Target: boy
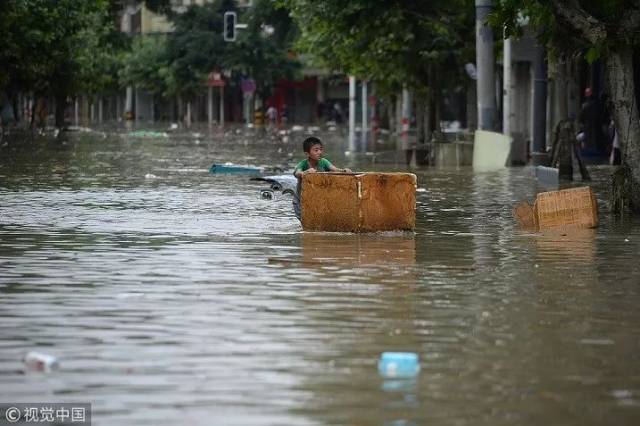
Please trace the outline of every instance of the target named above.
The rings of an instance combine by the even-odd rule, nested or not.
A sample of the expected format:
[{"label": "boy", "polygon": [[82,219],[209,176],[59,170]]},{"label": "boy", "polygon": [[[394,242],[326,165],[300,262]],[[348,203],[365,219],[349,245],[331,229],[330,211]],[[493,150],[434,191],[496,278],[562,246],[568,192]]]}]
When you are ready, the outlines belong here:
[{"label": "boy", "polygon": [[353,173],[349,168],[340,169],[336,167],[328,160],[322,157],[323,153],[323,143],[319,138],[311,136],[306,138],[303,142],[303,149],[307,157],[306,159],[301,161],[296,167],[293,174],[298,178],[297,193],[293,200],[295,214],[298,219],[301,220],[300,203],[300,199],[302,176],[307,173],[324,172],[336,172]]}]

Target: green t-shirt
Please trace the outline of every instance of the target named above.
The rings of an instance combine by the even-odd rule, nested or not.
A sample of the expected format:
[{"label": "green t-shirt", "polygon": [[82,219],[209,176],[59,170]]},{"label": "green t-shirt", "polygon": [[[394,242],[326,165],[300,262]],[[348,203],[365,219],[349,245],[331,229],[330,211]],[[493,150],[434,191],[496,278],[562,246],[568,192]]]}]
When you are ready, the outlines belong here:
[{"label": "green t-shirt", "polygon": [[[319,172],[327,172],[331,171],[331,165],[330,161],[324,158],[320,158],[315,169]],[[304,171],[308,170],[310,167],[308,159],[305,159],[298,163],[295,170],[299,170]]]},{"label": "green t-shirt", "polygon": [[[330,167],[332,165],[329,160],[325,159],[326,158],[321,158],[318,162],[316,168],[317,172],[327,172],[331,171]],[[294,175],[297,170],[305,171],[309,169],[310,167],[308,159],[305,159],[298,163],[294,171]],[[301,190],[301,179],[298,179],[297,190],[298,197],[300,196]]]}]

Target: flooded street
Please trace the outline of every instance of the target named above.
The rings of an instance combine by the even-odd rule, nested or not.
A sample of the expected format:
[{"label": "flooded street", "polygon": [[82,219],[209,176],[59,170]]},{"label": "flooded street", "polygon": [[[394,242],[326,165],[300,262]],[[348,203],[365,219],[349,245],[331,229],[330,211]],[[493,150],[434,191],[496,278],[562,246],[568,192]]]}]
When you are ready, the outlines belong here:
[{"label": "flooded street", "polygon": [[[286,142],[235,135],[225,137],[205,131],[157,138],[133,138],[118,134],[74,133],[60,140],[8,141],[0,153],[0,402],[91,402],[94,425],[244,425],[632,425],[640,422],[640,219],[614,218],[609,214],[607,186],[611,167],[590,167],[600,208],[600,228],[567,234],[532,234],[518,230],[510,208],[539,191],[530,168],[512,168],[496,173],[474,174],[470,168],[425,168],[412,171],[418,176],[416,233],[355,234],[304,233],[293,213],[290,196],[277,193],[273,200],[260,199],[260,190],[269,187],[244,175],[209,175],[210,164],[228,162],[276,167],[288,172],[304,157],[299,133]],[[377,372],[377,360],[383,351],[413,351],[420,355],[422,370],[416,380],[384,381]],[[339,166],[356,170],[406,171],[403,165],[348,162],[343,138],[326,137],[327,157]],[[60,368],[49,373],[26,372],[22,359],[33,350],[58,357]]]}]

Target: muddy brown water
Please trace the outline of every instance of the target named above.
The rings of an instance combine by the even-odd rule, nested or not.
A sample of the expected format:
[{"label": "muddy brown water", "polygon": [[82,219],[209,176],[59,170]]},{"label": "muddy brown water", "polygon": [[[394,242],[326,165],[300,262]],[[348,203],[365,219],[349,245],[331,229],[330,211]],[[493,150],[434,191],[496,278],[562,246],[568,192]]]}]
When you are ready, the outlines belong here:
[{"label": "muddy brown water", "polygon": [[[417,223],[416,232],[361,235],[302,232],[287,194],[263,201],[258,191],[267,188],[243,175],[212,176],[207,170],[214,161],[276,166],[288,171],[301,157],[299,135],[286,142],[203,130],[155,138],[132,138],[120,133],[75,133],[58,140],[42,138],[32,142],[5,137],[0,154],[0,402],[91,402],[95,425],[541,425],[632,425],[640,422],[640,220],[610,216],[607,201],[608,166],[592,166],[593,186],[600,204],[601,225],[597,230],[563,234],[532,234],[517,230],[510,207],[540,191],[528,167],[475,175],[470,168],[418,168]],[[423,371],[413,380],[385,381],[377,374],[377,360],[382,351],[417,351]],[[404,171],[403,165],[348,161],[344,154],[344,137],[327,136],[327,156],[337,164],[360,170]],[[61,367],[49,373],[27,372],[21,359],[32,349],[58,357]]]}]

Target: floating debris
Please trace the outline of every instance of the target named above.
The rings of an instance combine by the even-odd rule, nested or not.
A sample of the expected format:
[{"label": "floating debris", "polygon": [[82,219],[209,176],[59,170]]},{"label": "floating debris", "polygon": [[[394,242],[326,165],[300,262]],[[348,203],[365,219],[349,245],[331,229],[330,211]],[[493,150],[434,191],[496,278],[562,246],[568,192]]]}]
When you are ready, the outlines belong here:
[{"label": "floating debris", "polygon": [[250,166],[246,165],[238,165],[230,163],[226,163],[224,164],[214,164],[209,168],[209,173],[216,174],[261,174],[265,169],[261,167]]},{"label": "floating debris", "polygon": [[31,351],[25,355],[24,361],[27,371],[50,372],[59,367],[59,363],[56,357],[47,354]]},{"label": "floating debris", "polygon": [[519,204],[514,208],[513,213],[522,228],[537,230],[568,227],[579,228],[594,228],[598,226],[598,219],[597,202],[591,187],[581,187],[562,190],[539,193],[533,206],[525,201]]},{"label": "floating debris", "polygon": [[381,376],[385,378],[391,378],[395,379],[400,378],[413,378],[419,373],[420,369],[419,359],[417,354],[412,352],[382,352],[378,365],[378,370]]},{"label": "floating debris", "polygon": [[270,190],[261,190],[260,193],[260,198],[264,200],[272,200],[275,198],[274,191]]}]

